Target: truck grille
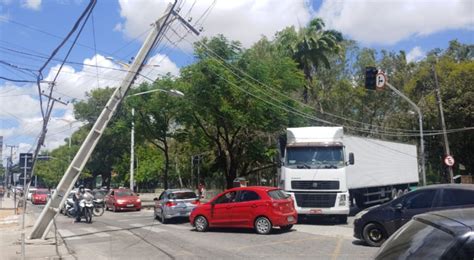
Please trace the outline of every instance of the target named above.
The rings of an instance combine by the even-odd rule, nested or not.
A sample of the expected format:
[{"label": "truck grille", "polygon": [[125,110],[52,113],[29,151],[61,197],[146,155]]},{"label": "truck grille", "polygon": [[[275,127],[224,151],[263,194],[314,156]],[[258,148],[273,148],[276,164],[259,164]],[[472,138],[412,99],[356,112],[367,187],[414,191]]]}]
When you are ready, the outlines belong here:
[{"label": "truck grille", "polygon": [[317,190],[338,190],[339,188],[339,181],[291,181],[291,185],[292,189]]},{"label": "truck grille", "polygon": [[294,193],[296,200],[297,205],[304,208],[306,207],[310,207],[325,208],[334,207],[337,194],[335,193]]}]

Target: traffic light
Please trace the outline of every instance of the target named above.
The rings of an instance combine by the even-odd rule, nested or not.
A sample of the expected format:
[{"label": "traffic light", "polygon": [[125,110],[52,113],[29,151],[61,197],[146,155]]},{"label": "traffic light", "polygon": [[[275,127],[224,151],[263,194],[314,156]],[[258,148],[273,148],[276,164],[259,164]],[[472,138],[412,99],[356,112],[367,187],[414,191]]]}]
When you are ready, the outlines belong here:
[{"label": "traffic light", "polygon": [[365,76],[365,85],[366,89],[373,90],[377,89],[376,88],[376,76],[378,72],[378,70],[374,67],[366,67]]}]

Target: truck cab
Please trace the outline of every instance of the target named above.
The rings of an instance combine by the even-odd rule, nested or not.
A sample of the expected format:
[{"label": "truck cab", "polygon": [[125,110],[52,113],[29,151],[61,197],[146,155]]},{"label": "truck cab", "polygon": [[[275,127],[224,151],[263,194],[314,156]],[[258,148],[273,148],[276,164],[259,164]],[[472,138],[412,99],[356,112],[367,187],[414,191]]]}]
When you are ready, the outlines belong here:
[{"label": "truck cab", "polygon": [[346,168],[354,163],[354,156],[346,151],[343,142],[343,131],[342,127],[304,127],[302,128],[288,128],[287,132],[285,145],[280,145],[280,153],[281,167],[279,167],[279,187],[284,190],[292,196],[295,202],[295,207],[299,215],[315,215],[317,214],[337,216],[341,222],[346,222],[350,210],[349,193],[346,177]]}]

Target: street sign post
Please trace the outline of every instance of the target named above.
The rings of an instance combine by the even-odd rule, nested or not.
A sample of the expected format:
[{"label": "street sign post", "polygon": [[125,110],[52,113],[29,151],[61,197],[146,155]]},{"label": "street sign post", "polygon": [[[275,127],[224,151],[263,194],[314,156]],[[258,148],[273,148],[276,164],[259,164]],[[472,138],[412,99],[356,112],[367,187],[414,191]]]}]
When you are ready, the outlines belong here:
[{"label": "street sign post", "polygon": [[444,162],[446,166],[450,167],[454,166],[455,162],[454,158],[452,158],[454,157],[450,155],[446,155],[444,159]]},{"label": "street sign post", "polygon": [[376,76],[376,86],[377,90],[382,90],[385,85],[387,81],[387,79],[384,73],[383,72],[379,72]]},{"label": "street sign post", "polygon": [[[19,158],[19,166],[21,171],[20,178],[21,183],[24,183],[25,180],[29,180],[30,176],[31,176],[33,160],[33,154],[31,153],[20,153]],[[24,189],[25,191],[25,186],[27,185],[24,185]]]}]

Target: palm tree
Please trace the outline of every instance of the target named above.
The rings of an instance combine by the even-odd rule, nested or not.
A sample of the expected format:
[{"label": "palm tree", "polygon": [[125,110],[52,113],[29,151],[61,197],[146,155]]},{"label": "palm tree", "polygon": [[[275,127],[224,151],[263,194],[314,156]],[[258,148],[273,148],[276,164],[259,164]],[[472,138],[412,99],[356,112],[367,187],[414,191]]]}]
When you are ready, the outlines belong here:
[{"label": "palm tree", "polygon": [[293,26],[287,28],[282,31],[277,33],[276,41],[281,50],[293,58],[298,64],[300,69],[302,69],[306,80],[306,85],[304,86],[303,99],[306,104],[308,101],[308,94],[313,82],[313,75],[318,67],[322,65],[329,69],[330,67],[328,56],[332,54],[338,54],[342,48],[340,44],[342,42],[343,38],[341,33],[333,30],[324,30],[325,24],[321,18],[316,18],[311,21],[307,27],[301,28],[297,32]]}]

